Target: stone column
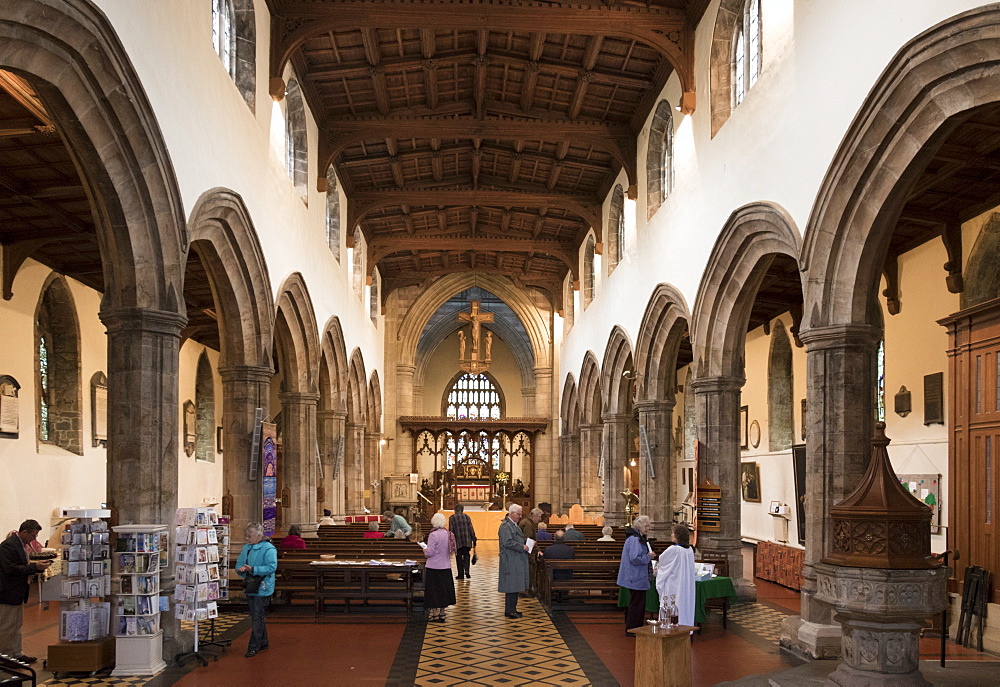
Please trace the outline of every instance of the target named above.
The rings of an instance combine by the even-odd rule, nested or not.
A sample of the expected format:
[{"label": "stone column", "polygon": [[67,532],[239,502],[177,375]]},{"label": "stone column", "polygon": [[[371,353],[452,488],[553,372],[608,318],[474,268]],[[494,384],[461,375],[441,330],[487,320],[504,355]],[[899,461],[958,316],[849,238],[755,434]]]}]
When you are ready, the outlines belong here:
[{"label": "stone column", "polygon": [[535,367],[533,370],[535,383],[534,392],[534,415],[544,417],[549,421],[549,425],[544,432],[535,434],[533,438],[533,458],[531,491],[534,503],[549,502],[554,506],[558,498],[558,481],[556,457],[557,452],[556,437],[558,430],[558,411],[554,412],[551,406],[553,398],[552,389],[552,369],[548,367]]},{"label": "stone column", "polygon": [[[344,516],[343,475],[342,471],[343,463],[343,456],[339,457],[341,464],[337,466],[338,457],[337,452],[341,439],[344,435],[344,428],[346,415],[345,411],[327,410],[320,410],[317,414],[317,430],[319,438],[320,455],[324,466],[324,477],[322,482],[325,498],[320,507],[330,509],[335,516]],[[339,474],[335,476],[336,470],[340,470]]]},{"label": "stone column", "polygon": [[[171,525],[177,507],[179,446],[178,441],[178,375],[180,332],[187,319],[178,313],[154,310],[125,308],[100,312],[100,316],[107,329],[108,404],[107,479],[107,499],[120,524],[157,523]],[[161,616],[164,639],[163,656],[169,660],[193,640],[179,636],[179,625],[171,611]],[[173,566],[169,566],[161,575],[162,594],[172,597],[174,586]]]},{"label": "stone column", "polygon": [[851,493],[858,484],[868,465],[875,418],[875,395],[876,355],[881,333],[877,327],[858,324],[812,328],[799,333],[807,350],[807,406],[806,549],[801,598],[801,615],[787,617],[782,625],[781,644],[815,658],[835,658],[841,655],[841,629],[834,619],[834,608],[816,598],[817,586],[814,566],[832,550],[830,508]]},{"label": "stone column", "polygon": [[315,528],[317,520],[316,488],[318,484],[316,426],[316,414],[319,397],[317,393],[285,391],[278,394],[282,405],[283,431],[282,455],[284,466],[280,466],[284,479],[284,487],[288,489],[291,504],[286,509],[287,524],[305,525],[307,529]]},{"label": "stone column", "polygon": [[365,428],[364,423],[346,422],[345,452],[341,475],[346,488],[346,510],[349,515],[361,514],[364,510],[363,492],[366,488],[363,463]]},{"label": "stone column", "polygon": [[605,523],[614,526],[620,526],[626,524],[625,503],[620,493],[625,487],[623,469],[628,460],[628,425],[631,419],[630,414],[607,414],[602,416],[606,438],[606,452],[604,464],[604,487],[603,494]]},{"label": "stone column", "polygon": [[598,472],[603,441],[604,423],[580,424],[580,451],[581,455],[580,464],[580,503],[586,513],[595,514],[603,512],[603,506],[601,486],[601,476]]},{"label": "stone column", "polygon": [[744,574],[743,565],[741,526],[740,443],[739,413],[741,388],[745,382],[744,378],[719,376],[693,380],[691,386],[695,394],[697,435],[699,441],[698,482],[709,479],[722,489],[721,528],[718,532],[698,532],[698,548],[706,552],[725,554],[729,570],[739,597],[744,600],[756,599],[756,591],[751,577]]},{"label": "stone column", "polygon": [[[365,488],[371,490],[372,495],[367,504],[373,512],[381,512],[381,484],[383,473],[380,457],[380,442],[383,435],[379,432],[370,432],[366,431],[364,435],[364,450],[365,454],[364,465],[364,472]],[[380,483],[373,487],[375,481]]]},{"label": "stone column", "polygon": [[270,386],[273,372],[270,368],[255,366],[232,366],[219,369],[223,388],[223,398],[224,456],[223,461],[224,495],[232,498],[232,506],[230,531],[233,544],[242,542],[244,529],[249,522],[260,521],[262,515],[259,446],[256,458],[258,473],[256,481],[249,481],[249,468],[257,408],[262,408],[262,417],[267,417],[269,410]]},{"label": "stone column", "polygon": [[386,416],[387,423],[386,432],[394,441],[390,443],[390,453],[383,458],[390,459],[385,468],[390,472],[403,473],[409,473],[411,468],[414,442],[414,438],[410,432],[399,432],[396,420],[400,417],[423,414],[414,410],[414,377],[416,369],[415,365],[397,364],[396,375],[395,416],[390,423],[390,416]]},{"label": "stone column", "polygon": [[672,414],[675,403],[674,399],[673,400],[647,401],[637,403],[640,427],[645,427],[646,434],[655,472],[655,477],[650,477],[645,454],[646,448],[640,444],[640,460],[639,471],[640,494],[639,511],[650,516],[652,520],[652,535],[664,541],[670,541],[670,534],[672,526],[673,494],[672,483],[673,479],[672,442]]},{"label": "stone column", "polygon": [[559,502],[553,505],[558,509],[561,505],[562,512],[567,512],[573,504],[580,503],[581,467],[580,461],[581,447],[580,435],[570,434],[560,436],[560,459],[562,478],[562,491]]}]

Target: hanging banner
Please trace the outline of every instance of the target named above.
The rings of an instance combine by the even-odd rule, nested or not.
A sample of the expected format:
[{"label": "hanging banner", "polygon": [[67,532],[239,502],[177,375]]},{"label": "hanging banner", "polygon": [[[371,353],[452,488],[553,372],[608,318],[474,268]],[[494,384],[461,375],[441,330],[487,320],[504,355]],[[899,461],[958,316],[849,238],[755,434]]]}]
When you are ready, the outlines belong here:
[{"label": "hanging banner", "polygon": [[264,536],[268,537],[274,535],[276,524],[278,487],[277,482],[277,465],[276,424],[264,422],[261,426],[261,453],[262,497],[262,522],[264,530]]}]

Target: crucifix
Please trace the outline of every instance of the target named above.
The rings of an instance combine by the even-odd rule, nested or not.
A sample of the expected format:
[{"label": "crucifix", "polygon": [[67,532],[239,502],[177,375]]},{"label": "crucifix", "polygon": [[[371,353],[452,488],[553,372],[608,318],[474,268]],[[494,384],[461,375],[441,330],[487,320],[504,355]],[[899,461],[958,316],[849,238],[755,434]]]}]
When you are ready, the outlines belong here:
[{"label": "crucifix", "polygon": [[[470,362],[481,371],[485,371],[485,367],[482,363],[490,361],[491,336],[488,335],[487,349],[486,356],[480,361],[481,324],[494,322],[494,313],[480,311],[480,301],[474,299],[470,304],[470,312],[458,312],[458,321],[471,323],[471,345]],[[464,355],[465,342],[463,337],[460,344],[460,362],[465,362]]]}]

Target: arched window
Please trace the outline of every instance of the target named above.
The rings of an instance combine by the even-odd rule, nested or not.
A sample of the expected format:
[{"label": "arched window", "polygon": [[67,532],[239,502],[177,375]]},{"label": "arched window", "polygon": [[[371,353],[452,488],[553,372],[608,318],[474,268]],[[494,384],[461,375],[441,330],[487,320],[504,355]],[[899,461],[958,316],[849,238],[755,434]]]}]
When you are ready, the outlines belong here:
[{"label": "arched window", "polygon": [[615,267],[619,264],[624,248],[625,223],[624,200],[624,192],[620,184],[615,187],[612,196],[609,215],[609,229],[608,274],[614,271]]},{"label": "arched window", "polygon": [[455,378],[445,396],[443,407],[443,415],[449,419],[466,420],[497,420],[504,416],[504,401],[499,386],[488,372],[475,375],[463,373]]},{"label": "arched window", "polygon": [[286,89],[286,113],[285,117],[286,159],[286,171],[300,196],[305,200],[308,194],[307,184],[308,174],[308,157],[305,112],[302,94],[297,81],[291,79]]},{"label": "arched window", "polygon": [[80,455],[83,451],[80,340],[76,311],[68,285],[63,277],[52,277],[43,290],[37,310],[35,326],[36,376],[36,412],[38,440]]},{"label": "arched window", "polygon": [[352,277],[353,287],[358,297],[362,299],[364,280],[364,257],[363,236],[360,227],[356,227],[353,236],[353,273]]},{"label": "arched window", "polygon": [[583,263],[583,302],[584,308],[588,307],[595,295],[595,244],[594,239],[591,235],[588,239],[585,247]]},{"label": "arched window", "polygon": [[373,271],[372,280],[370,291],[370,301],[369,305],[370,309],[370,318],[372,322],[377,324],[377,319],[380,311],[379,296],[379,276],[377,271]]},{"label": "arched window", "polygon": [[227,72],[233,80],[251,111],[255,110],[256,84],[256,26],[254,14],[253,0],[212,0],[212,36],[213,46]]},{"label": "arched window", "polygon": [[885,402],[885,342],[883,338],[879,343],[877,351],[876,368],[876,419],[880,422],[884,422],[886,417]]},{"label": "arched window", "polygon": [[197,363],[195,392],[196,428],[195,456],[197,460],[208,462],[215,462],[215,426],[214,383],[212,369],[206,354],[202,352]]},{"label": "arched window", "polygon": [[768,422],[770,451],[780,451],[790,449],[793,443],[794,432],[793,428],[792,379],[792,348],[784,326],[779,320],[773,325],[768,372]]},{"label": "arched window", "polygon": [[737,20],[733,43],[733,104],[733,108],[740,104],[750,89],[756,82],[760,73],[761,59],[760,24],[760,0],[746,0],[743,6],[741,15]]},{"label": "arched window", "polygon": [[665,99],[658,103],[654,113],[650,130],[646,162],[647,184],[647,219],[651,218],[669,195],[673,184],[672,173],[672,164],[673,126],[671,106]]},{"label": "arched window", "polygon": [[340,261],[340,212],[339,191],[333,164],[327,169],[326,234],[327,243],[338,263]]}]

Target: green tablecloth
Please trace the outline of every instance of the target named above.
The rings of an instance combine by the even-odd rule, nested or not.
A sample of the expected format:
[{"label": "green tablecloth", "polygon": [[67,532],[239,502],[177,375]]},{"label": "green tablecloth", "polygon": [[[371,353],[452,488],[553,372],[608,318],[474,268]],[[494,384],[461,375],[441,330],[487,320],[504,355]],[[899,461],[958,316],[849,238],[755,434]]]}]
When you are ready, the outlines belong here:
[{"label": "green tablecloth", "polygon": [[[730,602],[734,602],[737,597],[731,578],[719,576],[702,581],[697,580],[695,584],[696,597],[695,602],[695,622],[700,623],[705,621],[705,603],[708,598],[729,598]],[[650,613],[659,613],[659,597],[654,585],[646,592],[646,611]],[[618,607],[627,607],[630,602],[630,591],[626,588],[619,588]]]}]

